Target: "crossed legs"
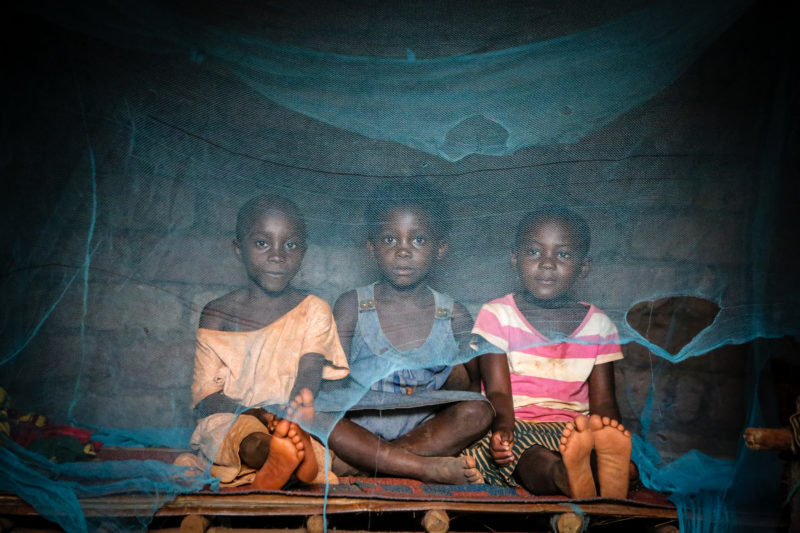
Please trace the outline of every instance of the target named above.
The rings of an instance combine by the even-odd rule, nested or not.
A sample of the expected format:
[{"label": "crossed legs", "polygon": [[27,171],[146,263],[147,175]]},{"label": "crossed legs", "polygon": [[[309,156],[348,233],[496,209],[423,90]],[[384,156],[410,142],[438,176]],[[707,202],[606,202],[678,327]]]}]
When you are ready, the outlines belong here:
[{"label": "crossed legs", "polygon": [[[330,434],[329,444],[339,459],[361,471],[385,475],[409,477],[432,483],[455,484],[478,483],[484,481],[477,469],[473,458],[464,456],[454,457],[464,448],[485,434],[493,418],[493,410],[488,402],[478,400],[461,402],[448,406],[431,419],[424,422],[405,435],[390,442],[384,441],[369,431],[346,418],[339,421]],[[347,473],[338,469],[343,467],[334,462],[334,472]]]}]

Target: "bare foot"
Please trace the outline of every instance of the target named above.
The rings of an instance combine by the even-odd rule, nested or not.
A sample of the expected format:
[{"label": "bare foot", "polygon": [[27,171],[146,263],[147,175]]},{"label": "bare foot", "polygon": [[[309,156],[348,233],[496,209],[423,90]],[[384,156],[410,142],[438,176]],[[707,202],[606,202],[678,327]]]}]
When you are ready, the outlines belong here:
[{"label": "bare foot", "polygon": [[287,417],[291,420],[307,428],[309,428],[313,422],[314,416],[314,400],[313,395],[308,388],[303,388],[295,398],[290,401],[286,411]]},{"label": "bare foot", "polygon": [[309,483],[314,480],[318,472],[318,465],[312,449],[312,445],[309,434],[292,421],[287,435],[298,450],[298,456],[302,455],[300,463],[295,472],[295,475],[298,480],[305,483]]},{"label": "bare foot", "polygon": [[279,420],[271,436],[269,453],[263,465],[257,472],[252,485],[257,488],[271,490],[281,489],[290,479],[305,456],[304,446],[300,446],[288,436],[291,429],[292,423],[287,420]]},{"label": "bare foot", "polygon": [[460,456],[458,457],[431,457],[427,458],[430,462],[431,468],[426,471],[426,475],[422,477],[422,481],[434,483],[451,484],[471,484],[484,483],[484,478],[475,465],[475,458],[468,456]]},{"label": "bare foot", "polygon": [[626,498],[628,494],[632,440],[630,432],[623,427],[617,420],[593,414],[590,418],[589,423],[594,439],[597,461],[598,479],[601,496],[611,498]]},{"label": "bare foot", "polygon": [[570,491],[569,497],[578,499],[593,498],[597,495],[590,463],[591,452],[594,447],[594,438],[589,426],[589,419],[583,415],[578,415],[573,422],[568,423],[562,433],[559,449],[566,470]]}]

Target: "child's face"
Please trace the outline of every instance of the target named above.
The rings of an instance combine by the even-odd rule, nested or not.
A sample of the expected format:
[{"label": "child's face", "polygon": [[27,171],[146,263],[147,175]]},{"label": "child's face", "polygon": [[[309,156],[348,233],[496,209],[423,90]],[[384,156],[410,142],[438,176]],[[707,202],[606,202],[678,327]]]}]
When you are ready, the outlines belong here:
[{"label": "child's face", "polygon": [[416,287],[428,277],[436,261],[444,256],[448,246],[439,239],[432,227],[432,221],[429,215],[419,209],[399,207],[388,211],[383,218],[381,226],[367,243],[368,248],[375,259],[384,279],[396,288],[404,289]]},{"label": "child's face", "polygon": [[558,220],[537,222],[528,227],[518,249],[512,252],[511,260],[526,291],[535,298],[542,300],[554,300],[567,295],[569,290],[578,278],[584,277],[589,272],[589,260],[583,257],[576,237],[567,224]]},{"label": "child's face", "polygon": [[275,211],[262,214],[253,219],[242,241],[234,240],[234,250],[244,265],[250,282],[268,293],[279,293],[285,289],[299,270],[306,248],[304,237],[295,219],[281,212]]}]

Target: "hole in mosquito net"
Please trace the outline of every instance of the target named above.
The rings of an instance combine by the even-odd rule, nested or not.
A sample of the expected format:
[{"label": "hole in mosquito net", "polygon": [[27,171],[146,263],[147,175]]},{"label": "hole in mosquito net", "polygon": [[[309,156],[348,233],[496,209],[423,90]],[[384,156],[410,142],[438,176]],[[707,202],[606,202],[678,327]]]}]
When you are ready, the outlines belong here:
[{"label": "hole in mosquito net", "polygon": [[675,355],[699,333],[712,324],[720,309],[719,305],[706,299],[692,296],[673,296],[653,300],[640,302],[636,304],[627,312],[626,317],[627,322],[648,341],[664,349],[671,354]]}]

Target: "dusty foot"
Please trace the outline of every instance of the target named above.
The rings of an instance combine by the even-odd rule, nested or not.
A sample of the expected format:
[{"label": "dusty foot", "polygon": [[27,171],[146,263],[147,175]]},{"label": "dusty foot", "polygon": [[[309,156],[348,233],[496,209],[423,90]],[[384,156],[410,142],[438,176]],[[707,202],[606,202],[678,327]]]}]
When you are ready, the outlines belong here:
[{"label": "dusty foot", "polygon": [[451,484],[472,484],[483,483],[484,479],[482,475],[475,466],[475,458],[467,456],[461,456],[457,457],[431,457],[427,458],[430,462],[431,467],[426,471],[427,476],[421,476],[423,481],[434,483]]},{"label": "dusty foot", "polygon": [[626,498],[628,494],[628,488],[630,475],[630,460],[632,443],[631,434],[616,420],[594,414],[590,418],[589,423],[594,439],[597,462],[598,479],[601,496],[611,498]]},{"label": "dusty foot", "polygon": [[306,452],[295,474],[298,480],[305,483],[311,483],[317,475],[319,466],[313,452],[312,445],[309,434],[300,426],[310,427],[314,418],[314,399],[310,389],[304,388],[289,404],[287,408],[287,415],[292,421],[288,435],[296,445],[301,447]]},{"label": "dusty foot", "polygon": [[289,404],[286,412],[289,419],[307,428],[311,427],[314,417],[314,403],[313,395],[309,389],[303,388],[300,392]]},{"label": "dusty foot", "polygon": [[257,488],[271,490],[281,489],[291,478],[305,456],[304,446],[300,439],[294,440],[288,436],[293,424],[287,420],[281,420],[276,423],[270,442],[270,451],[264,464],[257,472],[252,485]]},{"label": "dusty foot", "polygon": [[[318,443],[312,442],[311,445],[311,452],[314,456],[318,467],[318,471],[316,477],[309,483],[316,484],[325,484],[326,482],[332,485],[339,484],[339,478],[332,470],[333,456],[333,452],[320,445],[315,445]],[[325,468],[326,460],[326,456],[328,460],[328,464],[327,477]]]},{"label": "dusty foot", "polygon": [[591,452],[594,447],[594,437],[589,425],[589,419],[583,415],[578,415],[573,422],[569,422],[563,431],[559,448],[566,471],[570,490],[569,497],[578,499],[595,497],[597,495],[590,463]]},{"label": "dusty foot", "polygon": [[300,463],[295,472],[295,475],[298,480],[305,483],[310,483],[315,479],[319,468],[314,454],[312,449],[312,445],[309,434],[292,421],[287,436],[297,448],[302,455]]}]

